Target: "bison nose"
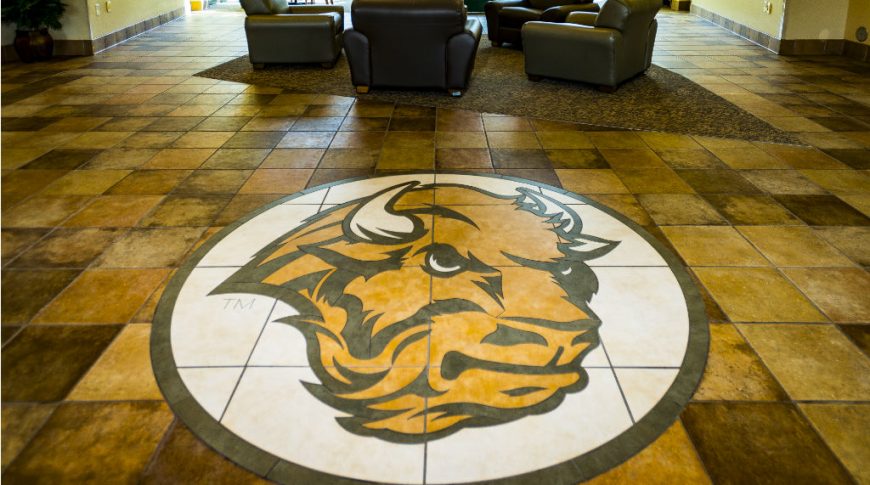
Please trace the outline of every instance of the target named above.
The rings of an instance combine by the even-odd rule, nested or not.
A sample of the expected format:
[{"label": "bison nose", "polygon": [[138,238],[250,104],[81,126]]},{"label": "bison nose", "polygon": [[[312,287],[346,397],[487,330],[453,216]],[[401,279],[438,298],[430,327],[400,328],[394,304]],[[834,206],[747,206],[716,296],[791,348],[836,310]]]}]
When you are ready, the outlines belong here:
[{"label": "bison nose", "polygon": [[600,321],[589,319],[566,321],[556,321],[525,317],[504,318],[514,323],[527,333],[534,333],[538,339],[538,343],[547,346],[553,354],[553,364],[559,366],[568,364],[575,360],[588,349],[597,346],[599,339],[597,330],[600,325]]}]

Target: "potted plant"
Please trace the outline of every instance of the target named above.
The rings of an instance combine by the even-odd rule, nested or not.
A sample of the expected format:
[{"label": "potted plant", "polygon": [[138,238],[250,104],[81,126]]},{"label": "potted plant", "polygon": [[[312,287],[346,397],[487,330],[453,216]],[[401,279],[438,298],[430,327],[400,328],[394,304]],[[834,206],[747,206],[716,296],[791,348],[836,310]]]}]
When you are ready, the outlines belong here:
[{"label": "potted plant", "polygon": [[48,30],[49,28],[57,30],[62,27],[60,20],[64,13],[67,6],[62,0],[4,0],[2,8],[2,23],[15,24],[16,28],[16,36],[14,42],[14,47],[20,59],[24,62],[31,62],[48,59],[52,56],[54,42]]}]

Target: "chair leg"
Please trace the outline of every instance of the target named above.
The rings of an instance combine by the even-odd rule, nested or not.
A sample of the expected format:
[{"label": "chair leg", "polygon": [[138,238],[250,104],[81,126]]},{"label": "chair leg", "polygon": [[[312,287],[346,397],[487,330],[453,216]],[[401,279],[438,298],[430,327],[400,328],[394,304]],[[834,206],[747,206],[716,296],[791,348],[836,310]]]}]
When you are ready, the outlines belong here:
[{"label": "chair leg", "polygon": [[463,93],[462,92],[461,90],[457,89],[448,89],[448,93],[453,97],[461,97]]},{"label": "chair leg", "polygon": [[542,76],[530,74],[527,74],[527,79],[530,81],[534,82],[538,82],[542,80]]},{"label": "chair leg", "polygon": [[614,93],[617,89],[617,87],[615,86],[600,85],[596,88],[600,91],[605,93],[610,94]]},{"label": "chair leg", "polygon": [[355,88],[357,93],[360,94],[366,94],[369,92],[370,88],[369,86],[356,86]]},{"label": "chair leg", "polygon": [[257,70],[264,69],[265,65],[264,63],[253,63],[253,69]]}]

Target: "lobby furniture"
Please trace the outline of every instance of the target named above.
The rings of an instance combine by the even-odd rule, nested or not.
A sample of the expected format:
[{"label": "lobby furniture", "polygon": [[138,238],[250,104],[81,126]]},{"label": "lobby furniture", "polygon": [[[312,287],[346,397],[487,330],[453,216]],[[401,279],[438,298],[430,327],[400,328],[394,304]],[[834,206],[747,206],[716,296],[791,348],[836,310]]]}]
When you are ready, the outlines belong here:
[{"label": "lobby furniture", "polygon": [[344,34],[344,46],[351,72],[352,82],[358,93],[364,94],[374,87],[425,89],[429,88],[446,89],[454,96],[459,96],[468,86],[482,30],[480,22],[475,19],[468,19],[462,0],[417,0],[410,2],[403,0],[354,0],[351,10],[353,28]]},{"label": "lobby furniture", "polygon": [[600,6],[590,0],[494,0],[486,3],[484,8],[487,24],[488,36],[493,46],[499,47],[506,43],[518,45],[522,42],[521,33],[522,26],[528,21],[563,22],[569,14],[576,11],[597,12]]},{"label": "lobby furniture", "polygon": [[526,73],[532,81],[545,77],[579,81],[594,84],[604,91],[614,91],[620,83],[645,71],[650,66],[657,29],[656,14],[662,5],[662,0],[606,0],[598,14],[577,12],[569,14],[566,23],[529,22],[522,29]]},{"label": "lobby furniture", "polygon": [[241,0],[241,4],[246,13],[245,27],[250,61],[255,68],[262,68],[265,64],[280,63],[319,63],[326,67],[332,67],[340,54],[342,45],[342,36],[344,29],[343,8],[338,6],[292,5],[288,6],[286,0]]}]

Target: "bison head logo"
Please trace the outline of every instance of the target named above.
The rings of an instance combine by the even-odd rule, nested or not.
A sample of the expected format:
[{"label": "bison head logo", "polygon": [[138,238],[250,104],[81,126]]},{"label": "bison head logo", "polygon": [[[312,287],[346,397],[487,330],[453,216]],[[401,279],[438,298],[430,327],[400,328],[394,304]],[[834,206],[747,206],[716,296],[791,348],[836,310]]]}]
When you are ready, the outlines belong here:
[{"label": "bison head logo", "polygon": [[348,431],[396,442],[415,443],[447,436],[465,427],[494,425],[549,411],[561,403],[566,393],[581,391],[589,379],[580,362],[598,343],[599,321],[587,305],[599,286],[595,275],[585,262],[608,253],[618,243],[582,233],[582,220],[569,206],[533,189],[520,188],[510,197],[465,186],[409,182],[388,188],[367,197],[322,211],[258,252],[252,260],[216,288],[213,293],[256,293],[275,297],[293,307],[299,314],[279,320],[298,329],[306,337],[308,361],[321,383],[302,383],[316,398],[350,416],[336,418]]}]

